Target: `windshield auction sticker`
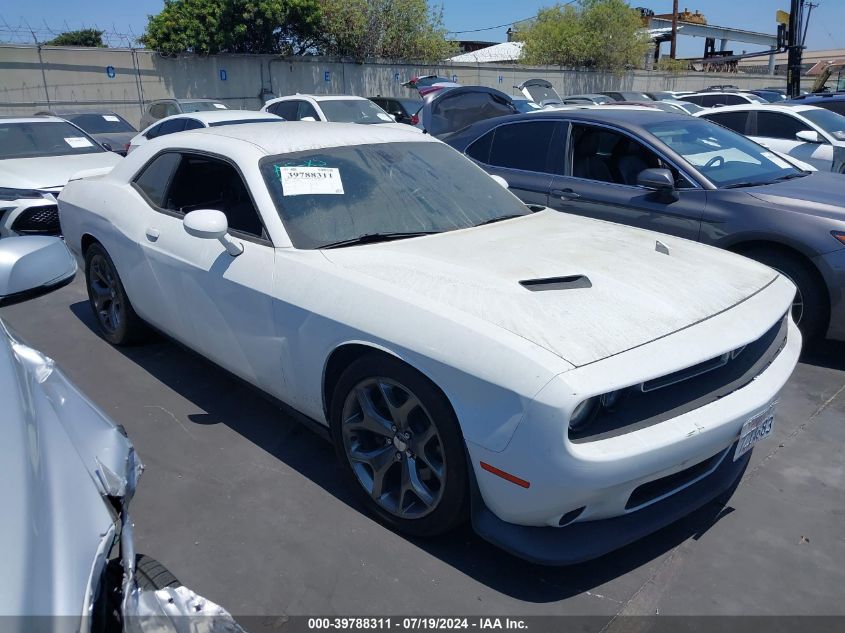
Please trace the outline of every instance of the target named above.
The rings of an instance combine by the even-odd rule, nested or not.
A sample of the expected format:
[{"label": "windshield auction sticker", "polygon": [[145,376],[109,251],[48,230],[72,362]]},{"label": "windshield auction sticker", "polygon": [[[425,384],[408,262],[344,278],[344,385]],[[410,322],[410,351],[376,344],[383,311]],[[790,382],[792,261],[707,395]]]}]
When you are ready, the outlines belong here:
[{"label": "windshield auction sticker", "polygon": [[64,140],[70,147],[75,148],[80,148],[91,147],[92,143],[84,137],[65,137]]},{"label": "windshield auction sticker", "polygon": [[282,184],[284,196],[313,195],[344,194],[343,184],[338,168],[320,167],[293,167],[275,166]]}]

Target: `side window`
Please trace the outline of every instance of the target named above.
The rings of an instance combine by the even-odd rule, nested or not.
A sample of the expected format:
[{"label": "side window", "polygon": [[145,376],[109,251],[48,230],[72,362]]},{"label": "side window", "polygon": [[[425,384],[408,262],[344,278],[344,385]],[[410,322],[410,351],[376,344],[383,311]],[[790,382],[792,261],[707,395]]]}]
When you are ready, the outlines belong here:
[{"label": "side window", "polygon": [[801,131],[812,130],[809,126],[797,119],[785,114],[774,112],[765,112],[761,111],[757,113],[757,136],[772,138],[791,140],[797,140],[795,135]]},{"label": "side window", "polygon": [[488,165],[490,161],[490,153],[495,129],[488,132],[468,146],[465,153],[472,158]]},{"label": "side window", "polygon": [[311,117],[317,121],[321,120],[315,108],[308,102],[304,101],[300,101],[297,111],[296,119],[301,120],[306,117]]},{"label": "side window", "polygon": [[832,101],[825,103],[818,102],[811,104],[818,107],[822,107],[838,114],[845,115],[845,101]]},{"label": "side window", "polygon": [[682,100],[693,103],[697,105],[703,105],[703,96],[699,95],[688,96],[683,98]]},{"label": "side window", "polygon": [[717,112],[703,117],[719,124],[741,134],[745,134],[749,116],[749,112],[745,111],[738,112]]},{"label": "side window", "polygon": [[185,130],[186,119],[182,118],[178,118],[176,119],[171,119],[162,123],[158,129],[157,136],[162,136]]},{"label": "side window", "polygon": [[257,237],[263,237],[263,226],[244,182],[237,170],[228,162],[207,156],[191,154],[183,154],[166,196],[163,207],[180,214],[184,214],[197,209],[214,209],[224,212],[231,230]]},{"label": "side window", "polygon": [[489,164],[500,167],[545,173],[551,141],[555,128],[555,121],[532,121],[528,122],[502,125],[496,128],[490,153]]},{"label": "side window", "polygon": [[273,113],[289,121],[293,121],[296,120],[296,115],[299,101],[283,101],[275,104],[269,109]]},{"label": "side window", "polygon": [[714,107],[718,105],[726,105],[725,95],[703,95],[699,104],[705,107]]},{"label": "side window", "polygon": [[[636,186],[639,174],[645,169],[665,167],[671,169],[670,165],[665,165],[655,153],[640,143],[623,134],[610,130],[582,125],[574,125],[572,133],[572,175],[576,177],[631,186]],[[676,180],[679,175],[674,173]]]},{"label": "side window", "polygon": [[184,129],[186,130],[199,129],[205,127],[200,121],[196,119],[189,118],[185,120],[185,125]]},{"label": "side window", "polygon": [[180,155],[176,153],[164,153],[153,159],[134,180],[134,184],[156,207],[164,207],[164,197],[173,174],[180,160]]},{"label": "side window", "polygon": [[152,127],[146,134],[146,139],[151,139],[155,138],[160,135],[160,130],[163,124],[159,124]]},{"label": "side window", "polygon": [[722,103],[726,105],[741,105],[745,104],[752,103],[752,101],[742,95],[736,94],[728,94],[723,96],[724,101],[723,99]]},{"label": "side window", "polygon": [[159,119],[164,117],[165,108],[165,104],[161,103],[155,103],[150,106],[150,116],[155,119]]},{"label": "side window", "polygon": [[164,104],[164,116],[172,116],[181,113],[181,110],[176,103],[168,102]]}]

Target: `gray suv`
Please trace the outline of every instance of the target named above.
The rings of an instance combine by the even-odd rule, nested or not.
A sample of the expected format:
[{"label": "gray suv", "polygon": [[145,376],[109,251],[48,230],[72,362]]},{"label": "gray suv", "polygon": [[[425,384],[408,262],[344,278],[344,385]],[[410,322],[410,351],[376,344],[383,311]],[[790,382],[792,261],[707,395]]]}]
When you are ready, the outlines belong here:
[{"label": "gray suv", "polygon": [[[426,105],[423,117],[435,125],[434,133],[490,172],[507,180],[511,190],[525,202],[684,237],[737,252],[771,266],[788,277],[799,287],[792,313],[807,339],[825,337],[845,341],[845,175],[801,171],[779,156],[743,136],[708,121],[657,110],[591,109],[498,116],[506,111],[506,95],[492,90],[489,107],[483,107],[479,89],[473,87],[466,108],[460,108],[458,87],[438,98],[449,97],[450,103],[440,109],[436,99]],[[471,106],[490,118],[467,125]],[[451,126],[445,112],[461,112],[460,121]]]},{"label": "gray suv", "polygon": [[140,130],[145,129],[160,119],[174,115],[184,113],[203,111],[212,111],[229,109],[225,104],[218,100],[208,99],[161,99],[149,103],[146,107],[140,123]]}]

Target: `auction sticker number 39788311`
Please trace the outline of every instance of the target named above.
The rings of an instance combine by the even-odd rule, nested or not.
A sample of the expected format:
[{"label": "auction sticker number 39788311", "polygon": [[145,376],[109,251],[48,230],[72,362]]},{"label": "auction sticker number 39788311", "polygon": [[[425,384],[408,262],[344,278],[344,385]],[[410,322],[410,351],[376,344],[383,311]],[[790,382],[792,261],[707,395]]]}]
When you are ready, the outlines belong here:
[{"label": "auction sticker number 39788311", "polygon": [[767,409],[751,418],[743,424],[734,457],[734,462],[738,459],[752,448],[756,443],[770,435],[772,428],[774,417],[775,403],[773,403]]}]

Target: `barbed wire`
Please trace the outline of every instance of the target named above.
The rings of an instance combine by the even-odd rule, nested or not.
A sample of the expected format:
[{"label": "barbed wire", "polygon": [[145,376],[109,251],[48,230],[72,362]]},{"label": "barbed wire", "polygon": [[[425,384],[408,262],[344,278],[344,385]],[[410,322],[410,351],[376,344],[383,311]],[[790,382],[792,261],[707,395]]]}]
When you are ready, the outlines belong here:
[{"label": "barbed wire", "polygon": [[142,35],[134,32],[131,25],[124,31],[119,31],[115,25],[107,26],[96,24],[85,24],[71,25],[65,20],[60,26],[48,24],[45,19],[39,24],[31,24],[22,17],[15,25],[6,20],[4,16],[0,15],[0,44],[37,45],[43,45],[66,32],[90,29],[102,32],[102,42],[112,48],[141,48],[138,38]]}]

